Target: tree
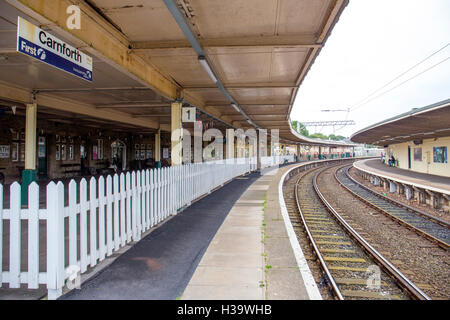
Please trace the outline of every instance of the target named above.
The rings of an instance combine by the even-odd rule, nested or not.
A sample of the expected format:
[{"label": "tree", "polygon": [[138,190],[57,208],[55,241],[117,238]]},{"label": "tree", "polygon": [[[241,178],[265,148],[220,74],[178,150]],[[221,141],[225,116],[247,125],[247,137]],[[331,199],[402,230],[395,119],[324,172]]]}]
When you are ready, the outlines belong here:
[{"label": "tree", "polygon": [[315,138],[327,140],[328,138],[329,137],[321,133],[315,133],[313,134],[312,134],[308,137],[313,138]]},{"label": "tree", "polygon": [[302,134],[304,136],[309,137],[309,135],[310,135],[308,130],[307,130],[306,126],[304,126],[301,122],[300,124],[300,131],[299,129],[300,134]]},{"label": "tree", "polygon": [[292,126],[295,131],[306,137],[309,137],[309,132],[303,124],[297,121],[292,121]]},{"label": "tree", "polygon": [[338,141],[346,139],[345,137],[339,135],[337,136],[333,134],[330,134],[328,137],[329,141],[330,140]]},{"label": "tree", "polygon": [[318,133],[310,134],[305,125],[298,121],[292,121],[292,125],[293,129],[302,135],[306,137],[313,138],[317,138],[327,140],[339,141],[347,139],[346,138],[346,137],[339,135],[329,134],[331,135],[327,136],[321,133]]}]

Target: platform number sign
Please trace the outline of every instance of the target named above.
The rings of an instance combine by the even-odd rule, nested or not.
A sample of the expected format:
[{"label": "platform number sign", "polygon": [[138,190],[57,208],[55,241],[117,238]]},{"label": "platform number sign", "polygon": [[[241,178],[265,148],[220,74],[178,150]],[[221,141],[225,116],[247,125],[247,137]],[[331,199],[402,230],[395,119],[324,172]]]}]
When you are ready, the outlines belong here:
[{"label": "platform number sign", "polygon": [[196,108],[194,107],[183,107],[182,110],[182,121],[185,122],[195,122],[196,120]]}]

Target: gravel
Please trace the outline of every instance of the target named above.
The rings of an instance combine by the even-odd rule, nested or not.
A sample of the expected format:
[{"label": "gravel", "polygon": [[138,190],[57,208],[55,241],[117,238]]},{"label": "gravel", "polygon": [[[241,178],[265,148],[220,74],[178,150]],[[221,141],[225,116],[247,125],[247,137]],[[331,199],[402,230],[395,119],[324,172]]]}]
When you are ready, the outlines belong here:
[{"label": "gravel", "polygon": [[380,186],[375,186],[370,183],[370,181],[365,180],[359,175],[357,173],[356,169],[351,168],[349,172],[352,177],[359,182],[370,188],[370,189],[382,194],[394,200],[401,202],[419,210],[423,211],[431,215],[441,219],[449,223],[450,223],[450,214],[445,212],[441,209],[442,210],[434,209],[428,205],[419,203],[418,200],[413,200],[407,201],[404,195],[400,195],[397,193],[391,193],[387,192]]},{"label": "gravel", "polygon": [[357,231],[386,258],[429,296],[433,299],[450,299],[450,271],[449,267],[450,261],[450,254],[445,250],[440,248],[426,239],[421,237],[414,232],[405,228],[356,199],[338,184],[333,177],[336,167],[325,170],[319,177],[318,183],[321,191],[330,203],[347,221]]}]

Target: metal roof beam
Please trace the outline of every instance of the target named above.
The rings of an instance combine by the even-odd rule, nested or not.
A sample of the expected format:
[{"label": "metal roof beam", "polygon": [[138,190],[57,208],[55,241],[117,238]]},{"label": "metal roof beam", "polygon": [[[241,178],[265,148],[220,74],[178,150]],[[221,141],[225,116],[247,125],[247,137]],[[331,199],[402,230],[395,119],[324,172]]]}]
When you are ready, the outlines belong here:
[{"label": "metal roof beam", "polygon": [[239,109],[242,114],[247,121],[256,127],[251,121],[244,111],[240,108],[239,108],[238,104],[225,88],[217,75],[217,72],[214,72],[211,62],[207,58],[205,52],[187,23],[174,0],[163,0],[166,6],[170,12],[180,28],[195,51],[198,57],[199,61],[205,69],[211,78],[216,80],[216,85],[226,98],[230,104],[234,104],[236,109]]},{"label": "metal roof beam", "polygon": [[[302,35],[273,36],[253,37],[229,38],[200,39],[196,40],[200,47],[206,48],[211,47],[286,47],[309,48],[319,48],[323,46],[315,42],[316,38],[315,34],[306,34]],[[190,48],[191,44],[190,40],[173,40],[171,41],[145,41],[133,42],[131,45],[134,51],[142,51],[158,49],[179,48]],[[194,48],[196,52],[198,51]]]}]

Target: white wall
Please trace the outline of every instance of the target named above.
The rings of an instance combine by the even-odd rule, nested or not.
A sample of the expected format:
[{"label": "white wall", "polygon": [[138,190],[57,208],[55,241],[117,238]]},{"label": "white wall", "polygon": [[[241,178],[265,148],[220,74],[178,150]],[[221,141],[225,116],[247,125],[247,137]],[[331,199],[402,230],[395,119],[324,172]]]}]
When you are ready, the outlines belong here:
[{"label": "white wall", "polygon": [[[411,170],[414,171],[431,174],[450,177],[450,164],[448,160],[447,163],[440,163],[434,162],[433,155],[433,147],[447,147],[447,160],[450,155],[450,137],[442,137],[444,138],[430,139],[424,139],[422,145],[415,145],[412,141],[404,143],[392,145],[385,149],[386,155],[393,154],[399,164],[399,167],[403,169],[408,169],[408,146],[411,146]],[[414,159],[414,148],[422,148],[422,156],[420,161]]]}]

